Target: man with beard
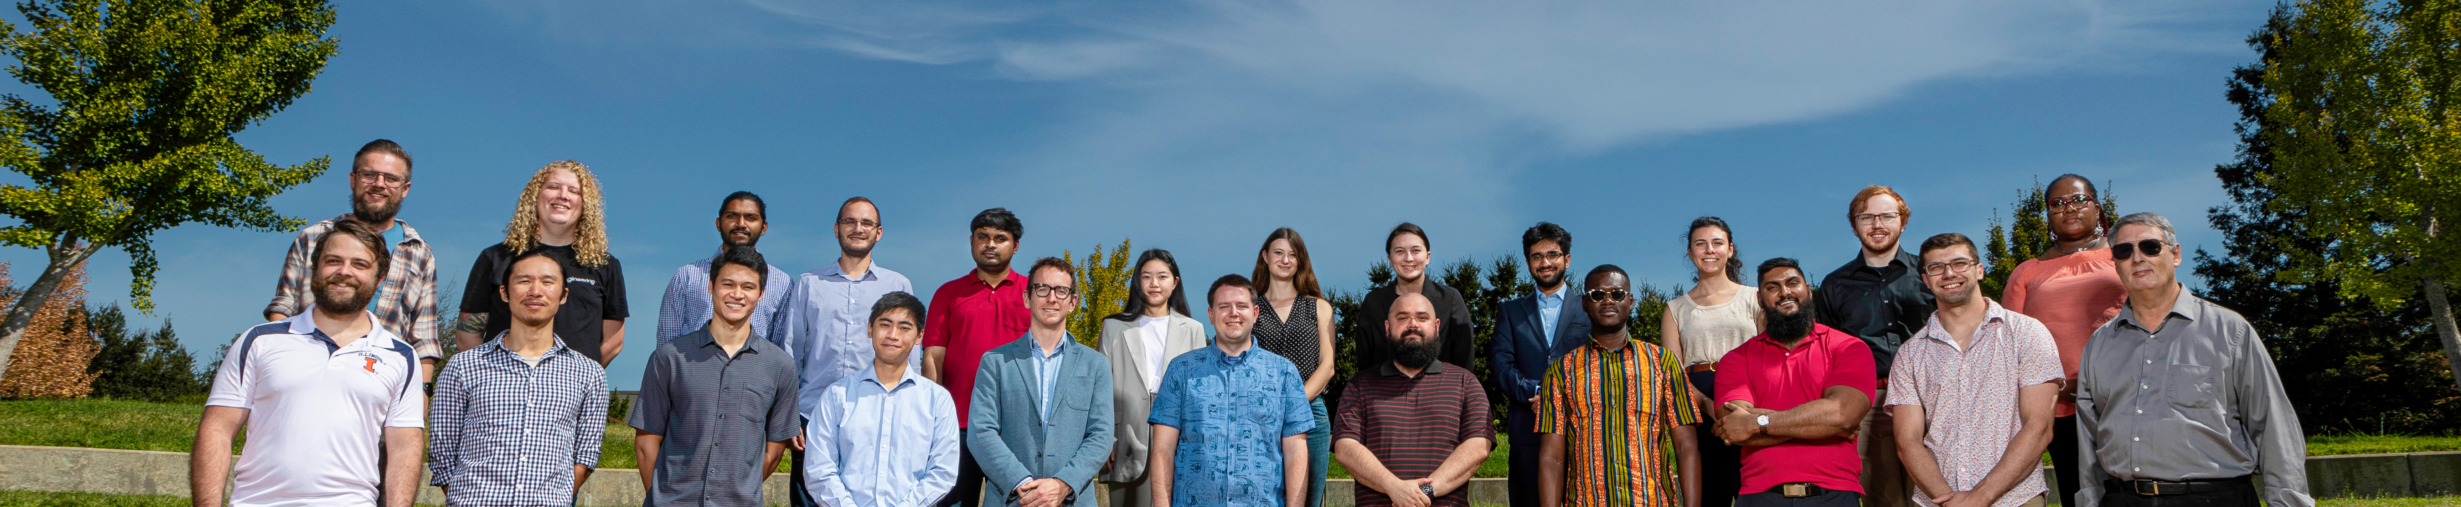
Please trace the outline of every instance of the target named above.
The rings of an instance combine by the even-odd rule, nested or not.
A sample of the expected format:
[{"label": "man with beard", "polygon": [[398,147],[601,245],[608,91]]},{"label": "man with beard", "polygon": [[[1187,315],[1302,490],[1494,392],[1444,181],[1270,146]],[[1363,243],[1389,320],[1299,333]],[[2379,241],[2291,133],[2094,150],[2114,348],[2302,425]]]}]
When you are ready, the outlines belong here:
[{"label": "man with beard", "polygon": [[751,317],[769,282],[761,272],[768,264],[750,245],[731,245],[718,257],[706,285],[716,304],[714,316],[702,327],[658,347],[649,358],[628,423],[637,430],[634,447],[648,506],[719,505],[764,505],[761,484],[773,472],[791,440],[801,433],[802,419],[795,413],[795,366],[785,351],[766,339]]},{"label": "man with beard", "polygon": [[[1856,258],[1821,279],[1816,320],[1821,324],[1861,339],[1873,354],[1876,384],[1886,382],[1899,347],[1921,329],[1934,308],[1933,298],[1917,273],[1921,259],[1900,249],[1900,240],[1912,212],[1901,196],[1887,186],[1871,185],[1857,193],[1850,205],[1848,217],[1861,247]],[[1897,453],[1893,417],[1887,410],[1872,410],[1860,424],[1854,443],[1865,465],[1862,478],[1867,499],[1876,507],[1900,507],[1909,505],[1908,498],[1915,493]],[[1873,400],[1885,399],[1885,388]]]},{"label": "man with beard", "polygon": [[437,325],[438,311],[435,290],[434,254],[415,229],[396,217],[410,188],[412,164],[410,155],[394,141],[379,139],[366,144],[355,154],[348,182],[351,198],[351,213],[309,225],[301,230],[288,250],[272,301],[263,312],[267,321],[282,321],[301,314],[310,303],[309,286],[315,272],[313,252],[338,221],[355,219],[381,235],[391,260],[379,282],[370,287],[370,310],[390,334],[408,342],[419,359],[422,383],[433,377],[435,361],[443,355]]},{"label": "man with beard", "polygon": [[1045,257],[1032,264],[1025,303],[1031,314],[1031,331],[980,355],[972,380],[968,422],[964,435],[966,446],[1002,504],[1012,507],[1095,507],[1103,496],[1090,490],[1095,475],[1110,456],[1115,433],[1111,370],[1107,357],[1075,340],[1066,330],[1068,316],[1080,306],[1073,266],[1064,259]]},{"label": "man with beard", "polygon": [[[991,208],[980,212],[971,220],[969,242],[976,269],[962,277],[943,284],[933,293],[924,333],[923,375],[955,394],[956,412],[961,426],[968,424],[976,374],[985,352],[1012,341],[1028,330],[1030,313],[1026,306],[1028,280],[1008,267],[1022,240],[1022,223],[1005,208]],[[984,476],[970,441],[961,451],[956,486],[939,504],[973,506],[979,502]]]},{"label": "man with beard", "polygon": [[2306,448],[2301,424],[2260,335],[2242,315],[2185,291],[2175,276],[2183,257],[2172,222],[2157,213],[2137,213],[2119,218],[2111,230],[2111,253],[2129,296],[2120,316],[2098,328],[2085,345],[2077,391],[2082,488],[2075,497],[2081,507],[2111,506],[2216,505],[2294,507],[2314,507],[2305,470]]},{"label": "man with beard", "polygon": [[[904,275],[877,264],[871,255],[885,232],[878,208],[870,199],[858,196],[843,201],[836,216],[834,232],[841,254],[835,263],[798,275],[789,287],[776,291],[787,296],[768,335],[795,359],[800,381],[797,410],[809,423],[824,392],[844,378],[872,370],[875,355],[870,329],[877,319],[866,317],[886,293],[913,293],[912,284]],[[806,484],[806,444],[799,435],[792,446],[794,484]],[[804,487],[791,488],[793,505],[801,507],[816,505]],[[922,353],[904,354],[913,372],[921,376]],[[923,311],[914,312],[919,334]]]},{"label": "man with beard", "polygon": [[[1585,278],[1587,289],[1581,304],[1591,323],[1586,343],[1569,352],[1545,375],[1538,412],[1540,505],[1547,507],[1674,506],[1698,507],[1700,466],[1694,432],[1676,429],[1701,420],[1679,370],[1680,357],[1656,344],[1632,341],[1627,330],[1636,301],[1626,272],[1611,264],[1594,267]],[[1659,443],[1672,439],[1679,470],[1669,467]]]},{"label": "man with beard", "polygon": [[[221,505],[227,477],[234,471],[229,505],[377,505],[409,507],[416,493],[425,412],[414,352],[366,309],[377,285],[394,265],[379,232],[354,220],[329,221],[312,249],[315,303],[302,315],[255,326],[236,340],[219,368],[197,430],[191,458],[191,496],[199,507]],[[227,451],[244,422],[249,444],[233,468]]]},{"label": "man with beard", "polygon": [[2052,434],[2052,412],[2064,373],[2052,335],[2040,321],[2011,311],[1979,293],[1986,266],[1977,261],[1979,254],[1971,240],[1958,233],[1944,233],[1925,240],[1920,247],[1925,282],[1940,304],[1925,328],[1900,350],[1885,405],[1894,412],[1899,452],[1918,491],[1912,500],[1923,506],[2039,507],[2047,502],[2039,463]]},{"label": "man with beard", "polygon": [[1760,264],[1758,297],[1766,319],[1766,331],[1732,350],[1719,362],[1715,394],[1719,438],[1742,449],[1741,487],[1735,507],[1790,506],[1855,507],[1863,497],[1863,466],[1853,437],[1871,406],[1877,384],[1870,347],[1856,337],[1814,322],[1810,288],[1795,260],[1776,257]]},{"label": "man with beard", "polygon": [[1535,407],[1545,373],[1558,358],[1584,343],[1591,324],[1584,310],[1564,311],[1567,296],[1572,295],[1567,278],[1571,240],[1569,233],[1557,224],[1542,222],[1524,232],[1522,239],[1525,257],[1536,291],[1504,303],[1497,316],[1491,363],[1495,384],[1504,392],[1508,408],[1506,430],[1512,441],[1524,444],[1510,449],[1509,493],[1512,507],[1538,507],[1538,455],[1538,434],[1535,430]]},{"label": "man with beard", "polygon": [[1396,299],[1385,321],[1388,336],[1395,336],[1394,358],[1372,373],[1363,372],[1351,379],[1334,420],[1335,456],[1357,480],[1354,505],[1365,507],[1470,506],[1467,483],[1488,455],[1494,440],[1490,407],[1479,381],[1469,369],[1435,360],[1444,341],[1455,338],[1442,335],[1431,302],[1420,294],[1405,294]]},{"label": "man with beard", "polygon": [[533,248],[510,256],[501,278],[494,280],[498,298],[509,306],[507,329],[475,347],[456,354],[439,373],[433,403],[433,430],[428,448],[430,484],[443,488],[447,505],[569,505],[598,462],[607,420],[608,388],[602,365],[568,344],[555,332],[558,313],[570,296],[562,250]]},{"label": "man with beard", "polygon": [[[1359,341],[1355,358],[1355,371],[1375,371],[1390,360],[1392,344],[1380,319],[1388,315],[1393,302],[1402,294],[1421,294],[1431,300],[1444,336],[1472,336],[1471,320],[1466,300],[1458,290],[1443,284],[1428,275],[1432,255],[1431,244],[1424,230],[1415,224],[1405,222],[1392,229],[1385,244],[1388,261],[1394,275],[1393,283],[1373,288],[1362,300],[1362,311],[1376,320],[1361,326],[1366,336]],[[1438,360],[1454,364],[1472,364],[1475,352],[1470,340],[1452,340],[1439,352]]]},{"label": "man with beard", "polygon": [[1156,507],[1183,506],[1277,507],[1305,505],[1309,465],[1305,435],[1315,427],[1314,414],[1304,391],[1305,378],[1289,360],[1257,346],[1251,333],[1258,311],[1253,284],[1244,276],[1233,274],[1216,279],[1207,292],[1207,310],[1217,332],[1212,346],[1195,349],[1174,358],[1166,368],[1148,416],[1152,432],[1147,472]]},{"label": "man with beard", "polygon": [[[664,344],[676,337],[698,330],[711,320],[714,307],[709,286],[713,267],[720,256],[736,245],[754,249],[767,228],[765,203],[758,195],[745,191],[736,191],[723,200],[715,225],[723,241],[715,256],[679,267],[668,284],[661,303],[656,330],[656,344]],[[749,316],[749,324],[762,335],[772,336],[773,318],[782,308],[789,292],[780,287],[763,286],[762,296]],[[785,272],[773,266],[764,265],[765,279],[783,285],[790,282]]]}]

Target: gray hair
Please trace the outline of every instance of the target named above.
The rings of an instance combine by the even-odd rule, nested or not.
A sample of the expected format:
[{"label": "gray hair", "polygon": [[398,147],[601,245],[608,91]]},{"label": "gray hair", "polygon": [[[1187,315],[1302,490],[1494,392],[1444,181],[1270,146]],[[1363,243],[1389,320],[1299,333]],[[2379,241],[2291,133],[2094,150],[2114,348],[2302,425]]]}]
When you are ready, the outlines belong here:
[{"label": "gray hair", "polygon": [[2112,227],[2111,231],[2115,234],[2118,229],[2130,225],[2142,225],[2152,227],[2161,232],[2164,242],[2175,246],[2178,245],[2175,227],[2166,217],[2152,212],[2138,212],[2121,217]]}]

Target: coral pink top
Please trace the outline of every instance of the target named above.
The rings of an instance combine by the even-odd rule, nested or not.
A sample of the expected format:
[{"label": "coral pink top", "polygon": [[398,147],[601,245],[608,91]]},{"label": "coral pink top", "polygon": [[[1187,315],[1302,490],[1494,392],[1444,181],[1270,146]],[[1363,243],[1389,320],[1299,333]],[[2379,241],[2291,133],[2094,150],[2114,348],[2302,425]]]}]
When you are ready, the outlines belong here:
[{"label": "coral pink top", "polygon": [[[2011,272],[2001,301],[2006,308],[2040,321],[2052,333],[2067,378],[2076,379],[2082,350],[2095,330],[2118,315],[2125,304],[2126,293],[2108,248],[2074,253],[2047,261],[2037,259],[2024,261]],[[2055,410],[2055,416],[2066,417],[2076,413],[2073,403],[2062,402]]]}]

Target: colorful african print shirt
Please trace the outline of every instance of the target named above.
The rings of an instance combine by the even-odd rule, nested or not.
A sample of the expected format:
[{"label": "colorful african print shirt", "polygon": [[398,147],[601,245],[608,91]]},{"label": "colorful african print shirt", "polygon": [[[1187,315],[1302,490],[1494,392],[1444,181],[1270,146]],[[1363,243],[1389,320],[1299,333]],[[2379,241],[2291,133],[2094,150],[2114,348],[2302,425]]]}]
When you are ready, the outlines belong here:
[{"label": "colorful african print shirt", "polygon": [[1592,342],[1571,351],[1550,368],[1542,386],[1536,431],[1565,435],[1563,504],[1568,507],[1596,507],[1675,504],[1680,499],[1674,470],[1660,446],[1677,426],[1702,422],[1686,390],[1679,388],[1678,358],[1653,343],[1630,342],[1618,350],[1607,350]]}]

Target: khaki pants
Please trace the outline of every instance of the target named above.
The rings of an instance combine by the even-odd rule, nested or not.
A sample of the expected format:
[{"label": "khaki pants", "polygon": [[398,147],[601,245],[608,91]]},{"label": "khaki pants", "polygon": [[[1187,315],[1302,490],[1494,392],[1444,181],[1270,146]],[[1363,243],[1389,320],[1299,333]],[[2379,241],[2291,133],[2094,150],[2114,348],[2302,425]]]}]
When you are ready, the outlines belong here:
[{"label": "khaki pants", "polygon": [[1887,399],[1887,389],[1880,389],[1873,400],[1873,407],[1861,424],[1856,441],[1857,449],[1863,461],[1862,482],[1865,489],[1862,502],[1865,507],[1914,507],[1910,496],[1920,491],[1912,485],[1899,458],[1894,429],[1894,419],[1889,410],[1879,405]]}]

